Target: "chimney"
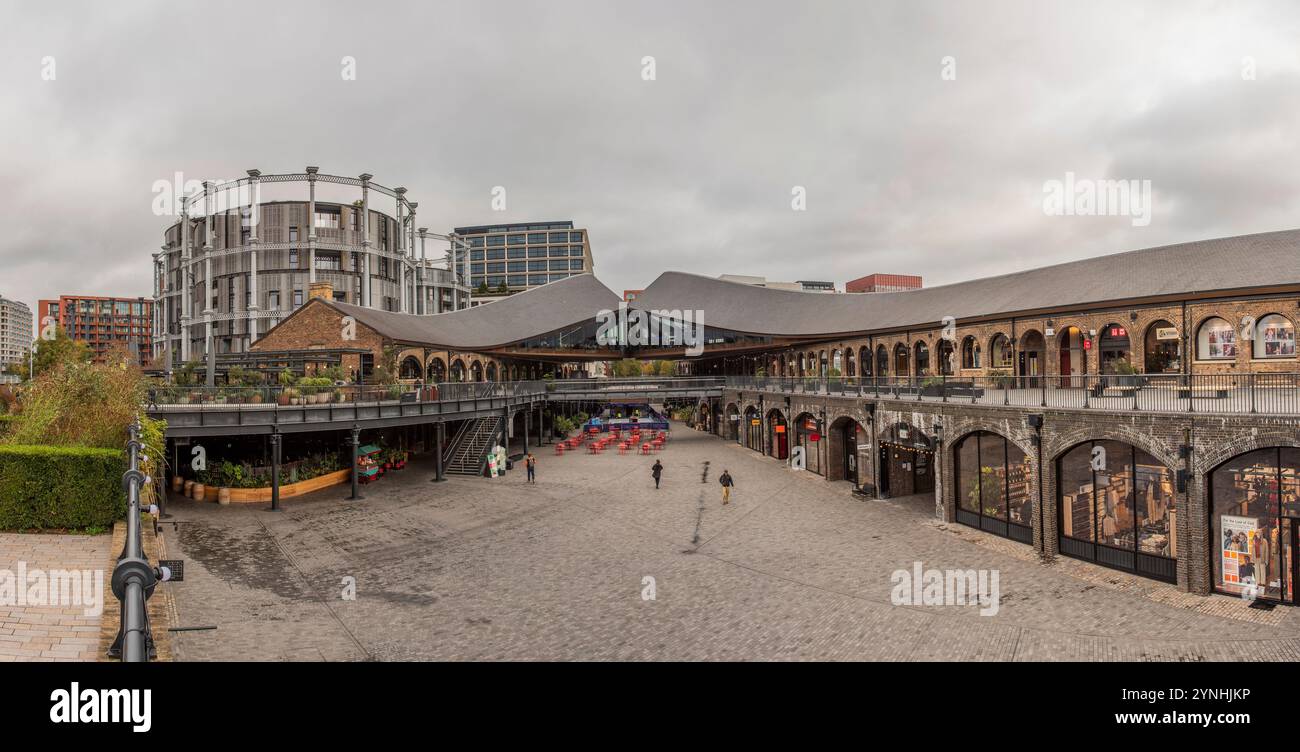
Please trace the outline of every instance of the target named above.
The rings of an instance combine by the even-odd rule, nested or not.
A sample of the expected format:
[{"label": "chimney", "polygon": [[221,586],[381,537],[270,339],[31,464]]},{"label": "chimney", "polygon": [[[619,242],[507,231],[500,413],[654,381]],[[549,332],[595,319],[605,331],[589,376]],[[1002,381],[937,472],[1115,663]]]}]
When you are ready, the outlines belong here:
[{"label": "chimney", "polygon": [[320,298],[328,302],[333,302],[333,288],[331,283],[327,281],[309,282],[309,287],[308,296],[309,300],[315,298]]}]

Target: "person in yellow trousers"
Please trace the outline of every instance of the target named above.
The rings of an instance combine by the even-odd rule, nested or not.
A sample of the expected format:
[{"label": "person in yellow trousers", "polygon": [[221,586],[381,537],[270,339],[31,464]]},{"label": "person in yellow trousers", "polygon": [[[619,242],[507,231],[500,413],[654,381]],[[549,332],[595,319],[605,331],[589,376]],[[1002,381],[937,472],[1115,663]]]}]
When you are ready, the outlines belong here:
[{"label": "person in yellow trousers", "polygon": [[725,505],[729,503],[730,493],[731,489],[735,484],[728,470],[724,470],[718,481],[722,487],[722,503]]}]

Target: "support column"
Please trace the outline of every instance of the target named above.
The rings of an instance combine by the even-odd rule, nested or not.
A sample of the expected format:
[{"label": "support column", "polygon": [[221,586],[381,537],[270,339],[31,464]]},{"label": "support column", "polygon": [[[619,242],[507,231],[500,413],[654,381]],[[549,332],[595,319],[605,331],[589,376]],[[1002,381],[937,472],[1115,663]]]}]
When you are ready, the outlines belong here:
[{"label": "support column", "polygon": [[[522,433],[523,443],[523,451],[525,455],[529,452],[528,439],[528,435],[531,428],[531,404],[528,410],[524,411],[525,420]],[[507,448],[507,455],[508,453],[508,446]]]},{"label": "support column", "polygon": [[182,206],[180,231],[181,237],[181,251],[179,273],[181,291],[180,332],[181,358],[183,364],[189,361],[190,355],[190,335],[189,328],[192,306],[192,284],[190,276],[190,225],[188,217],[188,197],[186,197]]},{"label": "support column", "polygon": [[362,189],[362,217],[361,221],[362,233],[362,252],[363,256],[361,288],[361,305],[371,307],[370,250],[370,216],[368,206],[369,181],[373,176],[367,172],[359,176]]},{"label": "support column", "polygon": [[204,181],[205,233],[203,250],[204,254],[204,277],[203,281],[205,336],[206,386],[215,387],[215,370],[213,324],[212,292],[211,288],[212,280],[211,254],[213,249],[212,240],[214,229],[214,220],[212,206],[211,181]]},{"label": "support column", "polygon": [[347,500],[359,500],[363,499],[358,490],[359,479],[358,476],[358,470],[360,438],[360,430],[358,425],[354,424],[351,429],[349,443],[351,450],[352,461],[351,468],[351,494]]},{"label": "support column", "polygon": [[435,477],[432,482],[440,482],[445,480],[445,476],[443,464],[443,448],[445,441],[445,422],[440,422],[436,424],[435,439]]},{"label": "support column", "polygon": [[308,237],[309,267],[308,282],[313,284],[316,280],[315,255],[317,238],[316,229],[315,195],[318,167],[308,166],[306,170],[309,186]]},{"label": "support column", "polygon": [[396,243],[399,289],[399,310],[404,313],[408,312],[408,294],[406,282],[406,261],[404,211],[406,189],[402,186],[393,190],[397,194],[396,207]]},{"label": "support column", "polygon": [[279,503],[281,447],[282,436],[277,432],[273,432],[270,437],[272,460],[272,495],[270,511],[281,511]]},{"label": "support column", "polygon": [[260,242],[259,233],[258,198],[260,194],[259,187],[260,171],[256,169],[248,170],[250,181],[250,199],[249,203],[250,221],[250,252],[249,303],[247,307],[249,340],[250,346],[256,341],[259,335],[257,313],[260,308],[258,284],[258,260],[257,255]]},{"label": "support column", "polygon": [[425,281],[426,249],[426,240],[427,228],[419,228],[419,263],[417,267],[417,284],[419,305],[416,313],[423,314],[428,314],[428,291]]}]

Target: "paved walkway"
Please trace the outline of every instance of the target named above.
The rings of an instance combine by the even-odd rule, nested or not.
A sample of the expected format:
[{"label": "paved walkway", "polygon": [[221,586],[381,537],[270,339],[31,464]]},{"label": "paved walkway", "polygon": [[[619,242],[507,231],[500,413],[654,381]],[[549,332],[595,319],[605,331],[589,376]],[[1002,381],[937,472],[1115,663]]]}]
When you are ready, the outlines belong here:
[{"label": "paved walkway", "polygon": [[[655,491],[649,470],[652,457],[539,453],[538,485],[525,485],[522,470],[498,480],[460,478],[433,485],[428,467],[415,465],[364,489],[365,502],[345,502],[346,486],[286,501],[284,513],[184,502],[172,506],[177,524],[163,526],[171,555],[186,558],[186,582],[173,584],[181,626],[216,626],[215,630],[176,633],[175,650],[180,660],[660,659],[1101,660],[1300,660],[1300,609],[1250,610],[1238,598],[1189,596],[1170,586],[1067,560],[1044,566],[1029,547],[934,520],[932,500],[857,501],[845,484],[831,484],[711,436],[679,428],[660,458],[666,467],[662,489]],[[996,616],[980,616],[975,606],[893,606],[891,574],[916,562],[939,569],[998,569],[1002,605]],[[728,467],[738,483],[731,505],[721,506],[717,474]],[[356,600],[344,599],[345,578],[356,578]]]},{"label": "paved walkway", "polygon": [[105,601],[112,598],[108,582],[111,535],[76,535],[0,533],[0,608],[0,663],[19,661],[92,661],[100,659],[101,614],[86,615],[87,606],[63,602],[53,605],[20,605],[16,591],[7,590],[21,577],[26,579],[39,573],[39,582],[50,583],[49,570],[75,570],[79,572],[97,572],[102,588],[100,595]]}]

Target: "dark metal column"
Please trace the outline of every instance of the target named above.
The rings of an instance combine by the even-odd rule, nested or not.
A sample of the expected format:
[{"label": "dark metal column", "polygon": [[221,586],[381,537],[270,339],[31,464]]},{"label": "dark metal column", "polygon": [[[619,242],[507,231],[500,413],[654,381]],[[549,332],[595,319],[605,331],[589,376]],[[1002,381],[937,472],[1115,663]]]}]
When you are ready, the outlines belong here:
[{"label": "dark metal column", "polygon": [[359,495],[358,489],[359,483],[359,464],[360,428],[354,424],[351,430],[349,443],[352,449],[351,454],[352,459],[351,474],[351,494],[348,500],[361,500],[363,497]]},{"label": "dark metal column", "polygon": [[436,425],[435,438],[435,477],[432,482],[438,482],[445,481],[445,476],[443,462],[443,457],[445,438],[445,422],[440,422]]},{"label": "dark metal column", "polygon": [[279,503],[281,447],[282,437],[278,432],[273,432],[270,439],[272,454],[272,495],[270,511],[281,511]]}]

